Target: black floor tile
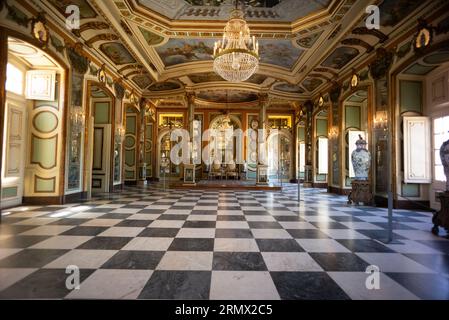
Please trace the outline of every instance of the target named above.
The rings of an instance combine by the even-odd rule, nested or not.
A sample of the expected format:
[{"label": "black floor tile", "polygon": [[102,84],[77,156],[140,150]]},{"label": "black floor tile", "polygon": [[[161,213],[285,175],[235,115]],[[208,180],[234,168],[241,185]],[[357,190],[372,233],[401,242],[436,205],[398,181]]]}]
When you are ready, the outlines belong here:
[{"label": "black floor tile", "polygon": [[217,221],[246,221],[245,216],[243,215],[218,215],[217,217]]},{"label": "black floor tile", "polygon": [[214,249],[214,239],[191,238],[175,238],[171,244],[168,250],[171,251],[213,251]]},{"label": "black floor tile", "polygon": [[117,213],[108,213],[98,217],[98,219],[125,219],[131,216],[133,214]]},{"label": "black floor tile", "polygon": [[54,249],[25,249],[18,252],[1,260],[0,261],[0,267],[5,268],[40,268],[46,265],[69,251],[70,250]]},{"label": "black floor tile", "polygon": [[213,257],[213,270],[218,270],[239,271],[243,270],[250,271],[266,271],[267,269],[265,263],[261,254],[257,252],[214,252]]},{"label": "black floor tile", "polygon": [[249,221],[248,223],[251,229],[282,229],[282,226],[277,222],[271,222],[253,221]]},{"label": "black floor tile", "polygon": [[146,228],[137,236],[140,237],[170,237],[172,238],[176,236],[180,229],[176,228]]},{"label": "black floor tile", "polygon": [[186,220],[188,216],[189,215],[173,214],[162,214],[156,219],[159,220]]},{"label": "black floor tile", "polygon": [[310,222],[311,224],[320,229],[349,229],[348,227],[338,222],[326,221],[324,222]]},{"label": "black floor tile", "polygon": [[[66,286],[66,282],[68,275],[65,269],[40,269],[21,280],[4,290],[0,292],[0,299],[62,299],[71,292]],[[80,269],[80,284],[83,281],[95,271],[90,269]]]},{"label": "black floor tile", "polygon": [[346,300],[350,298],[346,294],[325,272],[270,272],[272,278],[281,298],[287,300]]},{"label": "black floor tile", "polygon": [[347,248],[353,252],[372,252],[391,253],[395,252],[395,251],[380,243],[376,241],[369,239],[338,239],[340,240],[335,240],[337,241]]},{"label": "black floor tile", "polygon": [[69,218],[62,218],[64,219],[60,219],[49,224],[47,225],[75,225],[77,226],[89,221],[90,219]]},{"label": "black floor tile", "polygon": [[309,253],[312,258],[326,271],[356,272],[365,272],[367,267],[369,264],[367,263],[356,255],[352,253]]},{"label": "black floor tile", "polygon": [[298,239],[329,239],[329,236],[317,229],[289,229],[287,230],[286,230],[293,238]]},{"label": "black floor tile", "polygon": [[250,229],[216,229],[215,233],[215,237],[218,238],[253,238],[253,235]]},{"label": "black floor tile", "polygon": [[296,240],[290,239],[256,239],[256,241],[261,252],[300,252],[304,251],[302,247],[300,246]]},{"label": "black floor tile", "polygon": [[104,227],[86,226],[78,226],[73,228],[62,233],[61,235],[85,236],[95,236],[103,232],[108,229],[108,227]]},{"label": "black floor tile", "polygon": [[154,270],[160,261],[165,252],[161,251],[134,251],[122,250],[117,253],[105,263],[103,264],[101,268],[106,269],[135,269]]},{"label": "black floor tile", "polygon": [[422,299],[429,300],[449,300],[449,278],[438,274],[410,273],[387,273],[388,276],[400,284],[411,292],[417,296]]},{"label": "black floor tile", "polygon": [[441,252],[442,253],[449,254],[449,242],[444,240],[424,240],[420,241],[417,241],[423,244]]},{"label": "black floor tile", "polygon": [[0,235],[16,235],[27,231],[37,227],[38,226],[32,225],[10,225],[3,221],[3,216],[2,218],[2,224],[0,224]]},{"label": "black floor tile", "polygon": [[80,245],[77,249],[92,249],[113,250],[119,250],[129,242],[132,238],[128,237],[95,237]]},{"label": "black floor tile", "polygon": [[151,220],[136,220],[126,219],[128,220],[124,220],[114,226],[115,227],[146,227],[153,221]]},{"label": "black floor tile", "polygon": [[186,221],[183,226],[183,228],[215,228],[216,224],[216,222],[214,221]]},{"label": "black floor tile", "polygon": [[30,235],[31,236],[23,235],[15,235],[17,236],[12,236],[7,238],[0,241],[0,248],[26,248],[36,244],[49,238],[50,238],[50,236],[46,236]]},{"label": "black floor tile", "polygon": [[162,271],[156,270],[153,274],[141,292],[138,298],[141,299],[180,299],[185,300],[190,299],[199,300],[208,299],[209,297],[211,278],[211,272],[207,271]]},{"label": "black floor tile", "polygon": [[449,255],[443,254],[403,254],[406,256],[412,259],[420,264],[425,266],[439,273],[444,273],[449,275]]}]

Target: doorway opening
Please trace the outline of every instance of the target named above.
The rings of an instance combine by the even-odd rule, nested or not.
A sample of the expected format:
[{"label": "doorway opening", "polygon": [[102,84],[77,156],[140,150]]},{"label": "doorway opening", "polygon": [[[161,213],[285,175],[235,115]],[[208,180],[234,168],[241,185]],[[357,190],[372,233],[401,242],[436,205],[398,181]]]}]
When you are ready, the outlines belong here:
[{"label": "doorway opening", "polygon": [[59,166],[58,139],[63,121],[63,101],[62,96],[64,92],[64,69],[48,54],[29,43],[13,37],[8,37],[8,52],[5,89],[6,94],[4,114],[0,115],[4,118],[1,167],[0,209],[22,204],[25,197],[47,196],[54,195],[57,191]]}]

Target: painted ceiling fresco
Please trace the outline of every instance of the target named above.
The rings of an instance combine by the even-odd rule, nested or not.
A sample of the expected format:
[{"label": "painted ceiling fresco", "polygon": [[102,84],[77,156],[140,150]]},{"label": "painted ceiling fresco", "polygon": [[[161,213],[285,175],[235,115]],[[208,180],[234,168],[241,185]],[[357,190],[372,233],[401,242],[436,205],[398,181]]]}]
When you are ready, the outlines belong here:
[{"label": "painted ceiling fresco", "polygon": [[385,27],[393,27],[420,6],[424,2],[421,0],[384,0],[379,7],[380,11],[380,17],[381,25]]},{"label": "painted ceiling fresco", "polygon": [[[272,7],[278,4],[279,4],[280,0],[240,0],[240,4],[244,3],[246,5],[244,6],[259,7]],[[190,4],[196,6],[219,6],[223,4],[227,0],[183,0]]]},{"label": "painted ceiling fresco", "polygon": [[317,88],[323,83],[323,80],[315,78],[307,78],[302,82],[302,86],[307,90],[310,92],[312,92]]},{"label": "painted ceiling fresco", "polygon": [[254,101],[258,99],[258,95],[254,93],[244,91],[232,90],[214,90],[212,91],[201,91],[197,96],[199,99],[217,103],[238,103],[249,102]]},{"label": "painted ceiling fresco", "polygon": [[66,7],[70,5],[75,5],[79,7],[80,11],[80,17],[83,19],[91,18],[95,18],[97,15],[96,13],[86,0],[48,0],[61,14],[65,16]]},{"label": "painted ceiling fresco", "polygon": [[308,49],[312,47],[321,35],[324,32],[322,31],[321,31],[308,36],[304,37],[301,38],[296,41],[299,46],[300,44],[300,46]]},{"label": "painted ceiling fresco", "polygon": [[284,92],[293,93],[304,93],[304,91],[301,87],[287,83],[282,83],[275,86],[274,87],[275,90],[284,91]]},{"label": "painted ceiling fresco", "polygon": [[163,37],[156,34],[141,27],[139,27],[139,29],[142,34],[148,45],[153,46],[161,43],[164,39]]},{"label": "painted ceiling fresco", "polygon": [[120,43],[114,42],[107,42],[109,43],[104,43],[99,46],[100,50],[113,62],[118,65],[124,64],[135,63],[136,61],[126,48]]},{"label": "painted ceiling fresco", "polygon": [[164,91],[173,90],[181,88],[181,87],[178,83],[172,82],[163,82],[161,83],[157,83],[149,87],[149,90],[152,91]]},{"label": "painted ceiling fresco", "polygon": [[328,57],[322,64],[322,66],[336,69],[338,70],[342,68],[346,65],[359,54],[359,50],[351,47],[340,47],[336,49],[335,49],[333,53],[330,55]]},{"label": "painted ceiling fresco", "polygon": [[132,81],[138,85],[140,87],[138,88],[144,89],[148,87],[152,82],[151,77],[148,75],[142,74],[144,75],[137,75],[132,78]]},{"label": "painted ceiling fresco", "polygon": [[167,43],[161,46],[156,48],[156,50],[159,55],[165,66],[171,66],[183,63],[205,60],[212,60],[214,41],[213,39],[170,39]]},{"label": "painted ceiling fresco", "polygon": [[[207,72],[209,73],[204,73],[189,75],[190,80],[195,83],[202,83],[209,82],[224,81],[224,79],[220,76],[214,72]],[[255,74],[249,78],[246,82],[257,84],[260,84],[264,82],[267,78],[266,76],[258,74]]]},{"label": "painted ceiling fresco", "polygon": [[301,49],[294,47],[290,40],[275,40],[259,39],[259,48],[260,62],[263,63],[276,65],[282,67],[289,69],[292,69],[294,65],[303,52]]}]

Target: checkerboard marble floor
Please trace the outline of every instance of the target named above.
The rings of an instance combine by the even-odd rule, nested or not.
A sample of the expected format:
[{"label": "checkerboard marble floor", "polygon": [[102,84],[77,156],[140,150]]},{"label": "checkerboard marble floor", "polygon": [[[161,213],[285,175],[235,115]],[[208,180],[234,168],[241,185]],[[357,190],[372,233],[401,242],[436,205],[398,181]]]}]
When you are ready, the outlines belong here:
[{"label": "checkerboard marble floor", "polygon": [[[3,212],[3,222],[0,226],[0,298],[89,299],[297,299],[449,299],[449,240],[431,234],[431,217],[429,213],[401,210],[394,211],[394,243],[384,244],[378,239],[385,239],[387,223],[386,209],[347,205],[345,197],[329,194],[317,189],[303,189],[301,205],[296,202],[296,185],[285,185],[282,192],[213,190],[159,190],[154,187],[140,188],[127,188],[121,193],[101,195],[87,202],[55,206],[18,207]],[[365,285],[368,274],[364,272],[369,265],[376,265],[380,270],[380,290],[368,290]],[[72,290],[66,289],[66,268],[71,264],[80,269],[80,289]]]}]

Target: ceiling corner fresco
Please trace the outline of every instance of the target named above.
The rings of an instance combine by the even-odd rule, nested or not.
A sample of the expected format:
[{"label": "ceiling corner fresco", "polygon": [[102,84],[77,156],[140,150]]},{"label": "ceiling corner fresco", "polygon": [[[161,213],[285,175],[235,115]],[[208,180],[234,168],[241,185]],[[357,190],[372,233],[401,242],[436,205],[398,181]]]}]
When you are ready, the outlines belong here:
[{"label": "ceiling corner fresco", "polygon": [[149,46],[154,46],[160,44],[164,39],[163,37],[152,32],[144,28],[140,27],[139,28],[139,29],[146,42]]},{"label": "ceiling corner fresco", "polygon": [[328,57],[322,64],[323,67],[327,67],[339,70],[340,69],[341,69],[356,57],[360,53],[358,49],[351,47],[343,46],[345,47],[339,47],[332,52]]},{"label": "ceiling corner fresco", "polygon": [[109,43],[104,43],[100,45],[99,49],[113,62],[117,65],[133,63],[137,62],[136,61],[126,48],[125,48],[123,44],[116,42],[107,42]]},{"label": "ceiling corner fresco", "polygon": [[380,22],[382,26],[387,27],[393,27],[419,7],[423,2],[422,0],[384,0],[379,7],[380,11]]},{"label": "ceiling corner fresco", "polygon": [[142,74],[144,75],[137,75],[132,78],[132,81],[138,85],[140,89],[144,89],[148,87],[152,82],[152,80],[150,76],[146,74]]},{"label": "ceiling corner fresco", "polygon": [[260,58],[260,62],[263,63],[270,64],[282,67],[288,69],[292,69],[297,61],[300,57],[304,51],[294,46],[290,40],[274,40],[260,39],[259,42],[260,50],[259,48]]},{"label": "ceiling corner fresco", "polygon": [[77,5],[80,10],[80,17],[83,19],[93,18],[98,17],[96,13],[89,3],[85,0],[48,0],[48,2],[52,4],[61,14],[65,16],[66,14],[65,12],[68,5]]},{"label": "ceiling corner fresco", "polygon": [[273,89],[276,90],[285,92],[290,93],[304,93],[304,90],[299,86],[291,84],[284,82],[285,83],[281,83],[274,86]]},{"label": "ceiling corner fresco", "polygon": [[170,39],[167,43],[161,46],[156,48],[156,51],[159,55],[162,61],[166,67],[190,62],[206,60],[212,60],[214,41],[213,39]]},{"label": "ceiling corner fresco", "polygon": [[318,88],[324,81],[320,79],[316,78],[306,78],[302,83],[302,85],[307,91],[312,92]]},{"label": "ceiling corner fresco", "polygon": [[307,49],[311,48],[313,46],[324,31],[322,31],[320,32],[314,33],[314,34],[303,37],[296,40],[296,43],[300,46]]}]

